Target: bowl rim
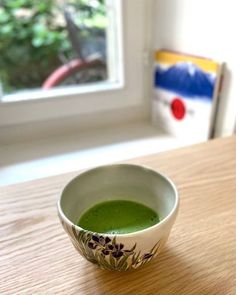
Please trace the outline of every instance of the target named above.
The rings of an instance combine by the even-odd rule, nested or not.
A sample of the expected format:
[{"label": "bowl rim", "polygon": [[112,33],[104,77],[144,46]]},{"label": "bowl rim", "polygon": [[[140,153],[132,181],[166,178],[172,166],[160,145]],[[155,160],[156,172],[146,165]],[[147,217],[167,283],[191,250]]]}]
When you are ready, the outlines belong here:
[{"label": "bowl rim", "polygon": [[[149,231],[152,229],[160,227],[169,220],[178,209],[180,200],[178,191],[176,186],[172,180],[164,174],[149,167],[150,166],[128,163],[116,163],[114,164],[100,165],[86,170],[80,173],[76,176],[71,179],[64,187],[60,194],[59,201],[58,199],[57,206],[58,212],[62,219],[68,224],[72,227],[73,226],[79,231],[84,231],[92,234],[101,236],[120,237],[131,237],[136,236],[145,232]],[[174,192],[175,198],[175,202],[173,207],[166,217],[156,224],[140,230],[134,232],[122,234],[118,234],[104,233],[94,232],[83,228],[73,223],[64,213],[61,206],[61,202],[63,194],[68,187],[79,178],[93,171],[98,170],[102,168],[114,167],[117,166],[128,166],[135,167],[139,169],[143,169],[145,171],[156,175],[166,180],[172,188]]]}]

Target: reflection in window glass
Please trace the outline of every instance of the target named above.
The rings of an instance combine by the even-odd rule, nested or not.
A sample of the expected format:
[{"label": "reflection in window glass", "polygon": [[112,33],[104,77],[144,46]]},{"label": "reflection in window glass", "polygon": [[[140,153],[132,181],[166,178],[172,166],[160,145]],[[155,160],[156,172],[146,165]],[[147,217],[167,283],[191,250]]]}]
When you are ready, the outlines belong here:
[{"label": "reflection in window glass", "polygon": [[48,89],[58,86],[73,85],[102,81],[107,79],[106,36],[107,18],[105,4],[105,0],[70,0],[66,1],[54,0],[1,0],[0,5],[0,79],[4,93],[11,93],[23,89],[41,88]]}]

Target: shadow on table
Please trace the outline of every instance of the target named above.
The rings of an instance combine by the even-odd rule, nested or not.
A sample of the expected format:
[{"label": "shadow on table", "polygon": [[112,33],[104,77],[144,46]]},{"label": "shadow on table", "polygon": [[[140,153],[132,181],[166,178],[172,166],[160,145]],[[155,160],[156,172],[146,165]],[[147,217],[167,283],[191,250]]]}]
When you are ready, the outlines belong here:
[{"label": "shadow on table", "polygon": [[[191,258],[179,255],[170,249],[167,249],[161,253],[157,259],[139,270],[127,272],[115,272],[96,269],[91,274],[90,279],[92,279],[91,285],[93,285],[93,290],[96,290],[96,294],[111,295],[119,294],[120,295],[155,295],[188,294],[212,294],[211,289],[214,286],[209,286],[206,279],[200,272],[199,268],[191,263]],[[193,292],[189,293],[192,285],[193,289]]]}]

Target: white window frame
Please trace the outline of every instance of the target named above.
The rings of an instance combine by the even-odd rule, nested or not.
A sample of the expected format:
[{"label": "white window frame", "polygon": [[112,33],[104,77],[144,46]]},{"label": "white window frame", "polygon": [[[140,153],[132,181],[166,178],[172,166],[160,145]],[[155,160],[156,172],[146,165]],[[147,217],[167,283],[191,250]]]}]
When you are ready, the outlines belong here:
[{"label": "white window frame", "polygon": [[[149,24],[151,0],[117,0],[117,5],[113,6],[114,12],[118,21],[118,57],[118,72],[120,76],[119,80],[94,85],[63,88],[59,88],[45,92],[43,91],[31,91],[27,94],[21,93],[4,96],[0,103],[0,127],[4,127],[22,123],[42,121],[50,119],[59,119],[70,116],[91,114],[106,111],[113,111],[137,107],[144,107],[148,104],[145,98],[146,94],[146,73],[145,66],[147,66],[147,47],[148,42],[147,25]],[[19,94],[21,98],[19,101]]]}]

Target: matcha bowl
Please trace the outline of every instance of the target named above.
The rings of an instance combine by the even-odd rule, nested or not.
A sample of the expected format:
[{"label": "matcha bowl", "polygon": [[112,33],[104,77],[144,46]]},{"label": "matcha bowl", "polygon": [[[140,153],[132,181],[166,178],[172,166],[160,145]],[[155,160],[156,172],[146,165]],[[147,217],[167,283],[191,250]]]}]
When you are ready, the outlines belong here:
[{"label": "matcha bowl", "polygon": [[[97,265],[103,269],[125,271],[136,269],[152,261],[160,252],[167,240],[177,215],[179,203],[179,197],[175,186],[172,181],[158,172],[149,168],[143,166],[128,164],[115,164],[94,168],[82,173],[69,182],[64,189],[58,202],[58,212],[59,218],[64,229],[69,236],[72,243],[78,252],[89,261]],[[98,232],[77,226],[80,217],[93,206],[102,202],[113,201],[118,200],[129,201],[144,205],[149,208],[158,213],[159,218],[159,222],[143,229],[127,233],[117,233]],[[104,214],[104,218],[108,218],[109,214]]]}]

